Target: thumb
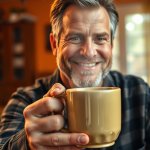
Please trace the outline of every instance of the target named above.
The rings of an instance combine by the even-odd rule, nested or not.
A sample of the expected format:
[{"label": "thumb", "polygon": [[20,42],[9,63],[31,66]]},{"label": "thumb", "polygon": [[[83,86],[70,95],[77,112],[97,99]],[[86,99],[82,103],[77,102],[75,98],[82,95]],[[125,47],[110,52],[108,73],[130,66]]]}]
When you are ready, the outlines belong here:
[{"label": "thumb", "polygon": [[52,87],[43,97],[62,97],[63,95],[64,93],[65,95],[65,90],[66,90],[64,86],[63,85],[59,83],[55,83]]}]

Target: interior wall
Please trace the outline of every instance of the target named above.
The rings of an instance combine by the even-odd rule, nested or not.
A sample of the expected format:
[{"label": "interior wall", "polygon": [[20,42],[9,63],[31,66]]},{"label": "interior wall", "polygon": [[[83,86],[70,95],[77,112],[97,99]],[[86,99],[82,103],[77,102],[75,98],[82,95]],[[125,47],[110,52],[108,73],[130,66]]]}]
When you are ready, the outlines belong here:
[{"label": "interior wall", "polygon": [[29,12],[35,16],[37,16],[37,20],[35,40],[36,40],[36,60],[36,69],[37,75],[41,75],[40,74],[52,72],[56,67],[55,58],[52,54],[52,52],[47,49],[46,48],[46,39],[45,28],[47,25],[51,25],[49,23],[49,12],[50,6],[52,1],[48,0],[36,0],[36,3],[34,0],[30,0],[28,3],[27,8]]},{"label": "interior wall", "polygon": [[[52,1],[53,0],[29,0],[22,5],[19,1],[20,0],[7,0],[0,2],[0,9],[1,7],[4,11],[5,15],[4,15],[6,19],[8,19],[10,14],[10,9],[15,7],[16,8],[25,8],[29,14],[36,17],[35,34],[35,72],[36,76],[41,76],[39,75],[47,74],[53,71],[56,67],[55,57],[53,56],[51,51],[46,48],[46,40],[45,27],[49,25],[49,11]],[[31,62],[32,64],[32,61]]]}]

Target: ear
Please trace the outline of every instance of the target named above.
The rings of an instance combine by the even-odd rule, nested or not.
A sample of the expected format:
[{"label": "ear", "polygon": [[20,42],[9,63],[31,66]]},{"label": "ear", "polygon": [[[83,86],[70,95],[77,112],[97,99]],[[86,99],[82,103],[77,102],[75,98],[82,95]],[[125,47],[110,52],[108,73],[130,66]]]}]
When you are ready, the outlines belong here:
[{"label": "ear", "polygon": [[50,33],[49,37],[52,50],[54,56],[58,55],[57,54],[56,40],[54,35],[52,34],[54,33]]}]

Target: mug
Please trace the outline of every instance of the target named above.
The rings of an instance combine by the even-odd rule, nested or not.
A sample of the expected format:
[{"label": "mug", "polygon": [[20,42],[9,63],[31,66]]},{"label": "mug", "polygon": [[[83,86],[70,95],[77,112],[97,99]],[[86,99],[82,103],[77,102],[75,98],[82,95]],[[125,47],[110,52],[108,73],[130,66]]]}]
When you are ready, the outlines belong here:
[{"label": "mug", "polygon": [[111,146],[114,144],[121,130],[121,92],[120,88],[116,87],[91,87],[89,88],[77,88],[67,89],[66,92],[66,104],[67,110],[68,124],[68,128],[69,132],[78,133],[85,133],[88,135],[90,140],[88,144],[84,146],[77,145],[77,146],[85,148],[99,148]]}]

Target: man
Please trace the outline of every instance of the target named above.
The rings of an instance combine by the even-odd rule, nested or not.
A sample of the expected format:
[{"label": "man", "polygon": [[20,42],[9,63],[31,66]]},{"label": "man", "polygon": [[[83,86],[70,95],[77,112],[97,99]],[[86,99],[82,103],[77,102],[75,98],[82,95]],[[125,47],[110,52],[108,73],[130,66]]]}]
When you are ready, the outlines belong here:
[{"label": "man", "polygon": [[25,88],[19,88],[16,93],[13,94],[3,113],[1,120],[1,129],[0,142],[2,150],[24,150],[28,149],[33,150],[80,150],[76,145],[85,145],[90,141],[87,135],[83,133],[64,133],[61,129],[66,125],[65,116],[63,112],[65,107],[63,98],[58,98],[57,95],[62,94],[67,88],[80,87],[103,86],[116,86],[121,88],[122,92],[122,130],[114,146],[103,149],[110,150],[150,150],[150,88],[144,81],[139,78],[132,76],[124,76],[117,72],[110,71],[112,60],[112,52],[114,35],[118,22],[118,14],[112,2],[108,0],[55,0],[51,8],[51,14],[50,16],[53,32],[50,36],[50,40],[53,52],[56,57],[58,69],[53,75],[39,80],[33,86]]}]

